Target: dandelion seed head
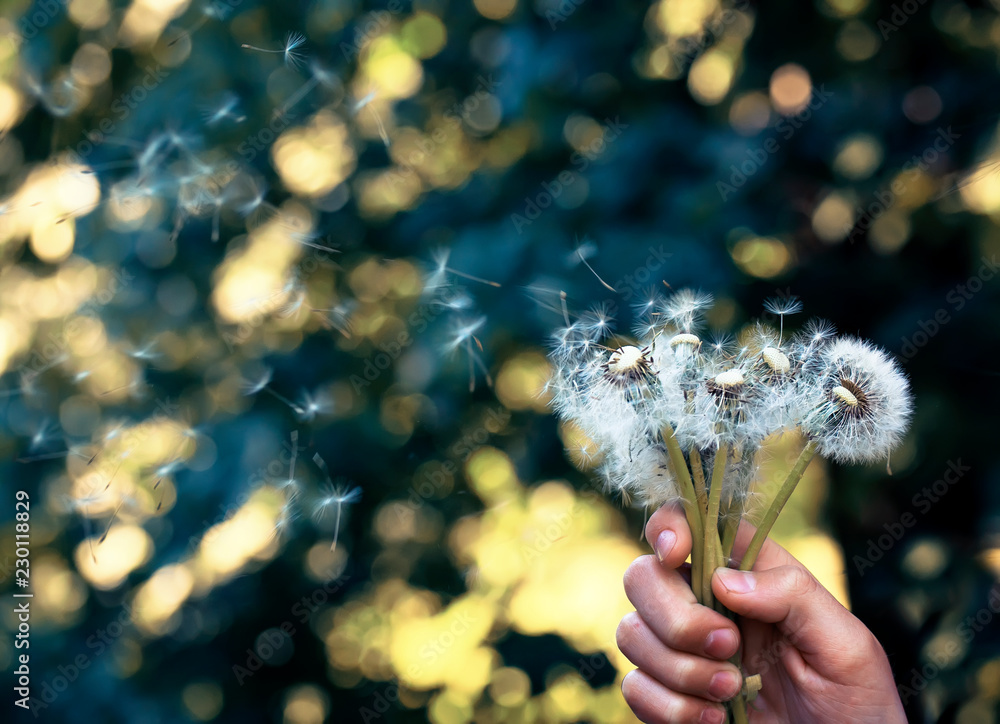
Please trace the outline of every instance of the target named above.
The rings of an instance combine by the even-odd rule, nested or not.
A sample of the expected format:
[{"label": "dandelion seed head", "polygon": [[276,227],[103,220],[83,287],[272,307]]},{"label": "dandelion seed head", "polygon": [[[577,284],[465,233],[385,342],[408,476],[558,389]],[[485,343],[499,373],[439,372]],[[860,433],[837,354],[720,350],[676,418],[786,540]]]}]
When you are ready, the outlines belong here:
[{"label": "dandelion seed head", "polygon": [[847,337],[832,341],[821,353],[823,365],[815,379],[811,379],[804,393],[809,408],[804,425],[806,431],[819,445],[821,454],[841,462],[873,462],[885,457],[900,443],[913,409],[908,382],[893,360],[883,351],[861,340]]},{"label": "dandelion seed head", "polygon": [[649,374],[649,360],[644,350],[632,345],[626,345],[612,352],[606,365],[606,370],[610,379],[618,379],[625,378],[638,379]]},{"label": "dandelion seed head", "polygon": [[700,347],[701,343],[700,338],[693,334],[687,333],[682,333],[676,335],[671,338],[669,343],[671,347],[676,347],[680,345],[687,345],[694,348]]},{"label": "dandelion seed head", "polygon": [[761,351],[761,356],[770,369],[779,374],[785,374],[789,372],[791,365],[789,358],[784,353],[777,349],[772,347],[766,347]]},{"label": "dandelion seed head", "polygon": [[714,381],[717,386],[724,388],[738,387],[745,383],[745,379],[743,373],[738,369],[733,369],[721,373],[715,376]]}]

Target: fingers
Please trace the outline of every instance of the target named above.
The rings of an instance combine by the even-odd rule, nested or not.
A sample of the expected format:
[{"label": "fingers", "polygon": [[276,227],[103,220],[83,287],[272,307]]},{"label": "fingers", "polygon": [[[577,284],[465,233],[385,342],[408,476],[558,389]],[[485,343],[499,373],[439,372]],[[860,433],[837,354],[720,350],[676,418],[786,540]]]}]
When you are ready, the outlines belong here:
[{"label": "fingers", "polygon": [[678,651],[720,659],[727,659],[737,651],[739,636],[735,624],[724,616],[698,603],[690,587],[677,571],[665,569],[653,556],[642,556],[634,561],[627,570],[624,577],[625,591],[637,612],[650,627],[655,636],[668,647]]},{"label": "fingers", "polygon": [[642,671],[637,670],[627,673],[623,680],[621,687],[624,698],[637,717],[648,724],[669,724],[695,722],[702,724],[722,724],[726,715],[720,704],[714,704],[670,690]]},{"label": "fingers", "polygon": [[692,550],[691,533],[683,509],[676,505],[667,504],[657,509],[650,518],[645,528],[645,535],[649,544],[653,549],[664,566],[668,568],[677,568],[681,566]]},{"label": "fingers", "polygon": [[730,664],[674,650],[663,644],[637,613],[630,613],[623,618],[618,628],[616,636],[619,648],[631,662],[648,675],[672,691],[720,702],[733,698],[741,689],[743,679],[736,667]]},{"label": "fingers", "polygon": [[743,572],[720,568],[713,574],[712,587],[716,597],[730,610],[748,618],[778,625],[779,629],[804,657],[816,656],[826,666],[847,670],[870,657],[878,645],[872,634],[820,584],[804,566],[797,562],[761,571]]}]

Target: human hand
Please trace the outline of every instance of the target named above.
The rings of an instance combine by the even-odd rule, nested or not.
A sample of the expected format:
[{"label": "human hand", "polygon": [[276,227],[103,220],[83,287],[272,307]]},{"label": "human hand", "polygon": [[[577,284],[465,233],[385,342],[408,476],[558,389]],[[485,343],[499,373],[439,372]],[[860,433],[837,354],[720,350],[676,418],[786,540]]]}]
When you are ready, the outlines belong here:
[{"label": "human hand", "polygon": [[[806,723],[896,724],[906,722],[886,655],[874,635],[844,607],[785,549],[768,539],[750,573],[718,568],[712,579],[712,590],[718,601],[740,616],[739,627],[720,613],[697,603],[682,565],[692,548],[691,533],[681,508],[666,505],[654,513],[645,529],[647,539],[657,554],[636,558],[624,575],[625,590],[636,611],[625,616],[617,630],[618,647],[638,669],[626,675],[622,683],[623,696],[639,719],[650,724],[692,722],[719,724],[724,720],[723,702],[737,695],[743,682],[739,671],[729,660],[743,642],[742,663],[747,674],[762,674],[763,688],[751,705],[751,724]],[[743,523],[735,541],[734,554],[738,561],[754,533],[752,526]]]}]

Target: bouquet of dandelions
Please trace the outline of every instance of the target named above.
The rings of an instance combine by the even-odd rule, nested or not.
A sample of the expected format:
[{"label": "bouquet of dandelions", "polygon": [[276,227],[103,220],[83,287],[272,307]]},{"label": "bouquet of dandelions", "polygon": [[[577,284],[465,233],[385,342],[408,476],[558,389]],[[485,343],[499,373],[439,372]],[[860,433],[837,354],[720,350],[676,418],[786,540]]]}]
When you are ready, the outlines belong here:
[{"label": "bouquet of dandelions", "polygon": [[[818,454],[840,462],[869,462],[885,459],[902,438],[912,409],[907,380],[886,353],[857,338],[835,336],[831,325],[814,320],[788,341],[783,338],[783,318],[802,309],[796,298],[769,300],[764,307],[781,319],[778,331],[758,322],[736,343],[724,340],[708,345],[697,335],[704,312],[712,304],[711,296],[684,290],[664,299],[653,299],[644,306],[635,344],[606,343],[613,336],[609,318],[600,312],[589,313],[557,332],[551,357],[554,370],[548,386],[554,408],[562,418],[573,422],[594,442],[589,452],[601,458],[600,468],[608,489],[639,505],[653,507],[673,501],[682,503],[695,543],[691,558],[692,588],[700,603],[732,616],[713,600],[711,578],[715,568],[729,564],[739,522],[745,517],[756,470],[755,456],[768,435],[798,429],[806,443],[774,498],[767,504],[752,540],[739,563],[740,570],[750,570],[772,526],[810,462]],[[735,722],[747,722],[749,702],[760,688],[760,676],[746,676],[743,692],[730,705]],[[739,651],[732,662],[741,669]]]}]

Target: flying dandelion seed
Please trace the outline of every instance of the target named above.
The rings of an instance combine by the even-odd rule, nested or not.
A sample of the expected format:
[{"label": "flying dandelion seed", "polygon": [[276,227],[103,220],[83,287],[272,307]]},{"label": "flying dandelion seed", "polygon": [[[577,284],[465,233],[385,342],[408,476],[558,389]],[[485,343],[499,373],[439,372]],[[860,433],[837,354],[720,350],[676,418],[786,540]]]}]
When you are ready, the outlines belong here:
[{"label": "flying dandelion seed", "polygon": [[479,277],[456,270],[447,266],[450,255],[450,251],[446,249],[439,249],[432,253],[435,263],[435,269],[428,278],[425,284],[425,288],[435,288],[441,285],[446,279],[449,274],[494,287],[499,288],[502,286],[500,283]]},{"label": "flying dandelion seed", "polygon": [[785,296],[766,299],[763,305],[766,311],[779,316],[780,322],[779,339],[778,346],[780,346],[783,335],[783,323],[785,315],[792,315],[801,312],[803,308],[802,302],[795,296]]},{"label": "flying dandelion seed", "polygon": [[368,108],[372,114],[375,120],[380,137],[386,149],[390,147],[390,140],[383,123],[381,117],[372,103],[376,97],[376,92],[372,91],[354,104],[351,109],[352,115],[357,115],[363,108]]},{"label": "flying dandelion seed", "polygon": [[322,457],[317,452],[313,459],[315,463],[323,472],[327,479],[322,495],[315,504],[313,516],[316,521],[321,521],[329,514],[332,509],[336,509],[333,541],[330,550],[335,552],[338,541],[343,507],[357,502],[361,496],[361,487],[351,487],[345,484],[335,485],[330,477],[328,468]]},{"label": "flying dandelion seed", "polygon": [[254,377],[241,379],[240,388],[243,395],[248,396],[255,395],[267,387],[272,378],[273,372],[271,368],[265,367]]},{"label": "flying dandelion seed", "polygon": [[286,37],[284,45],[281,49],[267,49],[258,47],[248,44],[242,44],[241,48],[258,52],[283,55],[284,61],[287,67],[294,69],[300,67],[304,60],[304,54],[298,49],[305,43],[306,39],[304,35],[296,32],[290,32]]},{"label": "flying dandelion seed", "polygon": [[112,515],[103,534],[98,541],[98,546],[105,541],[122,507],[126,501],[126,497],[123,495],[118,505]]},{"label": "flying dandelion seed", "polygon": [[587,260],[585,253],[588,255],[596,253],[596,245],[585,236],[583,240],[577,242],[576,254],[579,259],[596,278],[603,287],[617,294],[617,291],[611,285],[604,281]]},{"label": "flying dandelion seed", "polygon": [[215,106],[205,109],[202,115],[206,125],[214,126],[230,118],[235,123],[240,123],[246,120],[246,116],[238,112],[239,100],[238,96],[232,93],[226,93]]},{"label": "flying dandelion seed", "polygon": [[303,391],[300,400],[296,403],[299,411],[299,418],[305,421],[310,421],[321,415],[327,414],[333,409],[333,402],[326,393],[312,394],[307,391]]}]

